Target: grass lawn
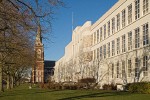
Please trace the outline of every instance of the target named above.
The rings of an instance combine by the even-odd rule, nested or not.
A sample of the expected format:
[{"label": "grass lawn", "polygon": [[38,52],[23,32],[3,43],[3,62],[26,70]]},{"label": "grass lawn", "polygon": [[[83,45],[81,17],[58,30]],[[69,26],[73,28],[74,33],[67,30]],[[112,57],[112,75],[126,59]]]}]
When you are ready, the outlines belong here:
[{"label": "grass lawn", "polygon": [[133,94],[125,92],[106,91],[98,90],[57,90],[47,90],[36,88],[35,87],[31,89],[28,88],[28,85],[22,85],[24,86],[20,86],[12,90],[7,91],[3,92],[0,93],[0,100],[150,100],[150,94]]}]

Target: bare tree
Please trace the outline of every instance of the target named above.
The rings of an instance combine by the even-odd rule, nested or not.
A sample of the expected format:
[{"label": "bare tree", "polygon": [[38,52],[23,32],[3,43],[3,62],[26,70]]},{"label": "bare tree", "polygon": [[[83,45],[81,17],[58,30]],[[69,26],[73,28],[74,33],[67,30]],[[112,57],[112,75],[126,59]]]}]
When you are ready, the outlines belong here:
[{"label": "bare tree", "polygon": [[[7,72],[5,74],[9,76],[10,74],[14,75],[15,69],[19,69],[22,67],[23,66],[31,66],[31,62],[29,65],[25,65],[28,61],[30,61],[25,58],[31,58],[31,56],[27,56],[27,54],[25,53],[32,54],[33,56],[33,52],[31,53],[27,52],[31,50],[33,50],[33,45],[30,46],[30,44],[32,44],[34,40],[35,33],[36,33],[37,27],[37,25],[38,27],[40,22],[40,24],[43,33],[49,29],[51,29],[51,23],[53,12],[53,8],[64,4],[62,2],[58,0],[44,0],[42,4],[38,2],[40,2],[40,0],[34,0],[33,2],[21,0],[0,0],[0,91],[3,91],[2,81],[3,79],[3,72]],[[20,58],[23,60],[20,62],[17,62],[16,59],[18,60],[18,58]],[[28,50],[24,48],[29,47]],[[11,57],[12,60],[10,62],[10,57]],[[22,62],[23,61],[27,61],[27,62]],[[21,71],[19,70],[16,72]],[[10,56],[10,55],[12,55],[14,56]],[[33,59],[31,60],[32,62],[33,60]]]}]

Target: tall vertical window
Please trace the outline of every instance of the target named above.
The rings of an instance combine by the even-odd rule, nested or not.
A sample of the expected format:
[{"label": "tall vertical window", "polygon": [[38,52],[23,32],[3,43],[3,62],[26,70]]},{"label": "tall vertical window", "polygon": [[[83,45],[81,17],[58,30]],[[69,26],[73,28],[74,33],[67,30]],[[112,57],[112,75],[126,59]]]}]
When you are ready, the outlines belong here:
[{"label": "tall vertical window", "polygon": [[117,62],[117,78],[119,78],[119,62]]},{"label": "tall vertical window", "polygon": [[94,32],[94,44],[96,44],[96,32]]},{"label": "tall vertical window", "polygon": [[140,61],[137,57],[135,60],[135,77],[139,77],[139,73]]},{"label": "tall vertical window", "polygon": [[112,64],[112,79],[114,76],[114,64]]},{"label": "tall vertical window", "polygon": [[148,56],[144,56],[143,59],[143,76],[148,76]]},{"label": "tall vertical window", "polygon": [[102,45],[100,48],[100,59],[102,59],[102,52],[103,54],[102,49]]},{"label": "tall vertical window", "polygon": [[128,35],[128,50],[132,50],[132,32],[129,32]]},{"label": "tall vertical window", "polygon": [[129,25],[132,21],[132,5],[131,3],[128,7],[128,23]]},{"label": "tall vertical window", "polygon": [[104,40],[106,37],[106,23],[104,26]]},{"label": "tall vertical window", "polygon": [[148,33],[149,35],[148,27],[149,29],[148,24],[144,24],[146,25],[143,25],[143,45],[145,45],[149,44],[148,41],[149,43],[148,39],[149,41],[148,36],[149,38]]},{"label": "tall vertical window", "polygon": [[100,41],[102,41],[102,26],[100,29]]},{"label": "tall vertical window", "polygon": [[109,24],[107,25],[108,29],[108,36],[110,36],[110,21],[106,24]]},{"label": "tall vertical window", "polygon": [[94,56],[95,50],[91,53],[93,53],[93,61],[95,58],[95,54]]},{"label": "tall vertical window", "polygon": [[135,30],[135,48],[139,48],[140,46],[140,30],[141,29],[137,28]]},{"label": "tall vertical window", "polygon": [[108,57],[110,57],[110,43],[111,42],[107,43],[107,48],[108,46],[107,51]]},{"label": "tall vertical window", "polygon": [[132,59],[128,60],[128,77],[131,77],[132,67],[131,63],[132,65],[131,60]]},{"label": "tall vertical window", "polygon": [[149,6],[148,0],[143,0],[143,15],[144,15],[148,13],[148,8],[149,10],[148,6]]},{"label": "tall vertical window", "polygon": [[106,45],[104,45],[103,48],[103,53],[105,59],[106,57]]},{"label": "tall vertical window", "polygon": [[94,51],[94,59],[98,59],[97,58],[96,48]]},{"label": "tall vertical window", "polygon": [[125,35],[123,35],[122,38],[122,52],[126,52],[126,48],[124,47],[126,46],[125,42],[126,44],[125,39]]},{"label": "tall vertical window", "polygon": [[112,18],[112,34],[116,33],[115,32],[115,18]]},{"label": "tall vertical window", "polygon": [[117,14],[117,31],[120,30],[120,14]]},{"label": "tall vertical window", "polygon": [[97,58],[98,60],[100,55],[99,54],[99,48],[97,48]]},{"label": "tall vertical window", "polygon": [[117,54],[121,53],[120,52],[120,38],[117,38]]},{"label": "tall vertical window", "polygon": [[99,41],[99,30],[97,30],[97,44]]},{"label": "tall vertical window", "polygon": [[95,49],[93,52],[93,60],[95,60]]},{"label": "tall vertical window", "polygon": [[125,13],[126,15],[125,10],[125,8],[122,12],[122,28],[124,28],[126,24],[125,22],[126,20],[125,21],[126,18]]},{"label": "tall vertical window", "polygon": [[125,66],[125,61],[122,61],[122,78],[125,78],[126,77]]},{"label": "tall vertical window", "polygon": [[116,55],[115,54],[115,41],[113,39],[112,44],[112,56]]},{"label": "tall vertical window", "polygon": [[140,0],[136,0],[135,3],[135,20],[139,18],[140,16]]}]

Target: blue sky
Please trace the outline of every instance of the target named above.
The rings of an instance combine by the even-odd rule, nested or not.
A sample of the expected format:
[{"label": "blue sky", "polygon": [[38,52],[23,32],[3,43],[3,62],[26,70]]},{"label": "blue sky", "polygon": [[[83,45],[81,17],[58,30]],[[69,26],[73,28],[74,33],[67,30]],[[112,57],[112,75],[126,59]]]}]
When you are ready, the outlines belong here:
[{"label": "blue sky", "polygon": [[81,26],[87,21],[92,21],[92,23],[94,23],[118,1],[119,0],[63,0],[67,6],[68,7],[60,8],[55,10],[55,14],[54,16],[55,18],[52,23],[52,35],[50,38],[53,43],[45,43],[44,41],[45,49],[44,53],[45,55],[45,60],[56,60],[56,61],[60,59],[64,54],[65,46],[71,41],[72,35],[72,11],[73,13],[74,19],[74,23],[73,25],[75,30],[76,25],[77,26]]}]

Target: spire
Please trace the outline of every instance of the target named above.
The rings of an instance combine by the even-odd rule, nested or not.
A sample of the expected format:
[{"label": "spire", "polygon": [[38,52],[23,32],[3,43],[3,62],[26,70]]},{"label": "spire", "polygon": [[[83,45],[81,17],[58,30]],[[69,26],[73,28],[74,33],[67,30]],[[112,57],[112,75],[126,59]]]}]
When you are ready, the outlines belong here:
[{"label": "spire", "polygon": [[39,40],[42,44],[42,40],[41,31],[41,27],[39,23],[37,30],[37,33],[36,40]]}]

